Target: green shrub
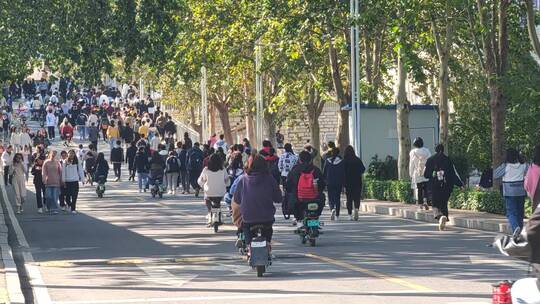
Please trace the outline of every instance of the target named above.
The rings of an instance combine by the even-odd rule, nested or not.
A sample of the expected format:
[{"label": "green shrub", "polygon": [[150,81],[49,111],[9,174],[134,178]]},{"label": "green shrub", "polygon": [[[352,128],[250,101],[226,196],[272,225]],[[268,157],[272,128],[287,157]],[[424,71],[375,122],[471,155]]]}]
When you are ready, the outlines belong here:
[{"label": "green shrub", "polygon": [[368,167],[367,174],[370,177],[376,180],[397,180],[398,176],[397,160],[390,156],[387,156],[385,160],[379,160],[376,154],[372,159],[372,160]]},{"label": "green shrub", "polygon": [[411,186],[410,182],[407,182],[395,180],[385,180],[383,181],[370,178],[365,178],[363,185],[363,197],[366,198],[381,200],[409,203],[414,203],[414,198],[412,193]]}]

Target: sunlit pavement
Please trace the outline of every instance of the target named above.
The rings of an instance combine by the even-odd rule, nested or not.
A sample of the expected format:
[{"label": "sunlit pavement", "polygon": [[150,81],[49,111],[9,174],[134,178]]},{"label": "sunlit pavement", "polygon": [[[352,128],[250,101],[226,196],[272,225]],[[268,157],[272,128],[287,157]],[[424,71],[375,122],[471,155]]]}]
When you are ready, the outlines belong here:
[{"label": "sunlit pavement", "polygon": [[[502,279],[516,279],[526,275],[527,265],[504,259],[488,246],[494,235],[484,232],[469,230],[436,231],[435,225],[381,216],[362,214],[358,222],[350,222],[343,217],[338,223],[323,215],[324,231],[315,248],[302,245],[289,221],[284,220],[279,209],[276,216],[273,253],[276,257],[267,274],[259,279],[234,248],[235,228],[229,223],[215,233],[204,225],[206,210],[201,198],[190,195],[165,196],[162,200],[151,198],[150,193],[138,193],[136,184],[127,181],[112,182],[112,168],[104,199],[98,199],[92,186],[81,187],[78,203],[79,214],[42,215],[37,213],[34,194],[30,191],[24,214],[17,216],[44,284],[33,284],[42,296],[35,300],[40,303],[248,303],[267,301],[274,303],[490,303],[491,284]],[[33,190],[30,176],[28,188]],[[126,167],[122,176],[127,180]],[[102,143],[100,149],[105,150],[107,146]]]}]

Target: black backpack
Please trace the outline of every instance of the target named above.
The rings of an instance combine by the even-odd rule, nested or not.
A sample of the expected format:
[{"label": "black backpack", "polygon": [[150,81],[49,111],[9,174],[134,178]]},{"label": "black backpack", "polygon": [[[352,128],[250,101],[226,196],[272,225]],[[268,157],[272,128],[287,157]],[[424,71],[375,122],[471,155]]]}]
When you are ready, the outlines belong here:
[{"label": "black backpack", "polygon": [[172,173],[179,172],[180,170],[179,162],[177,157],[175,156],[171,156],[167,161],[167,168],[168,168],[167,172]]}]

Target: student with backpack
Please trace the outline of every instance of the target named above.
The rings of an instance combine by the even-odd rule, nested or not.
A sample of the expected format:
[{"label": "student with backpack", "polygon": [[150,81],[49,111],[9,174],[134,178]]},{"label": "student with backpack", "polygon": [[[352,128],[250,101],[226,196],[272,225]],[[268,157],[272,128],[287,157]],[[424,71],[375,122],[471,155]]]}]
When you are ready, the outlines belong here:
[{"label": "student with backpack", "polygon": [[198,197],[201,187],[199,186],[198,179],[203,169],[203,164],[204,156],[203,152],[200,148],[200,144],[196,142],[193,147],[189,150],[188,157],[188,168],[190,183],[192,187],[195,191],[195,197]]},{"label": "student with backpack", "polygon": [[79,133],[80,140],[86,140],[86,125],[88,120],[88,116],[83,112],[81,112],[76,119],[76,127]]},{"label": "student with backpack", "polygon": [[124,152],[122,147],[121,146],[121,141],[117,139],[114,145],[114,146],[111,150],[110,156],[110,160],[113,166],[113,168],[114,174],[116,178],[115,181],[118,181],[117,182],[121,180],[121,168],[122,164],[124,161]]},{"label": "student with backpack", "polygon": [[167,157],[165,170],[166,184],[169,194],[176,195],[176,189],[178,178],[180,171],[180,162],[174,151],[170,151]]},{"label": "student with backpack", "polygon": [[424,147],[424,143],[422,138],[418,137],[413,142],[413,148],[410,152],[409,171],[409,175],[411,179],[411,186],[414,192],[417,201],[417,205],[424,208],[429,211],[428,179],[424,177],[424,172],[427,160],[431,157],[431,152],[426,148]]},{"label": "student with backpack", "polygon": [[449,212],[448,211],[448,202],[454,186],[462,187],[463,183],[457,174],[453,163],[448,156],[444,155],[444,146],[440,144],[435,147],[436,154],[432,156],[427,160],[424,175],[425,178],[429,179],[432,193],[433,208],[435,213],[435,217],[439,222],[439,230],[445,230],[446,224],[448,221]]},{"label": "student with backpack", "polygon": [[326,182],[323,174],[319,168],[313,164],[311,154],[307,151],[302,151],[299,155],[299,161],[296,166],[292,169],[288,176],[286,189],[289,194],[288,199],[288,206],[289,212],[294,214],[295,218],[294,225],[303,220],[305,211],[307,207],[308,203],[315,202],[319,204],[319,209],[318,211],[319,217],[322,212],[325,203],[324,190],[326,186]]},{"label": "student with backpack", "polygon": [[323,174],[327,182],[328,197],[329,205],[331,212],[331,221],[339,220],[341,204],[341,195],[343,188],[345,180],[345,168],[343,160],[339,154],[340,152],[338,147],[332,149],[325,161]]},{"label": "student with backpack", "polygon": [[131,142],[129,147],[126,150],[125,160],[128,165],[129,175],[129,179],[127,180],[134,182],[135,180],[135,166],[134,162],[136,154],[138,149],[137,150],[136,142]]}]

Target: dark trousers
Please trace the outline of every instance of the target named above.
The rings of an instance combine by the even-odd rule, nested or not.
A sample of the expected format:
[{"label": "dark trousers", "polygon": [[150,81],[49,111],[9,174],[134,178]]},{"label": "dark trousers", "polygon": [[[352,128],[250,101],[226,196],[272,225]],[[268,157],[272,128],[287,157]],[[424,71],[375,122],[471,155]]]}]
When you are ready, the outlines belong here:
[{"label": "dark trousers", "polygon": [[179,179],[179,183],[176,185],[180,184],[182,185],[183,191],[189,192],[190,187],[188,171],[180,171]]},{"label": "dark trousers", "polygon": [[303,220],[305,218],[305,214],[307,209],[307,205],[310,203],[317,203],[319,206],[318,213],[317,213],[319,217],[321,215],[324,208],[324,204],[323,202],[319,200],[320,201],[306,202],[302,202],[298,201],[295,203],[294,214],[295,219],[299,222]]},{"label": "dark trousers", "polygon": [[439,188],[435,189],[435,185],[432,191],[433,198],[432,202],[434,211],[435,213],[435,218],[438,220],[441,216],[445,215],[448,219],[449,214],[448,207],[448,202],[450,197],[450,193],[451,189],[443,188]]},{"label": "dark trousers", "polygon": [[120,178],[121,176],[121,169],[122,163],[113,163],[113,168],[115,177]]},{"label": "dark trousers", "polygon": [[97,140],[95,141],[91,141],[91,143],[94,147],[95,151],[97,151],[98,147],[98,141]]},{"label": "dark trousers", "polygon": [[354,209],[358,209],[360,208],[361,196],[361,191],[362,187],[361,186],[357,188],[355,187],[346,187],[346,202],[347,210],[349,215],[352,215],[353,205],[354,202]]},{"label": "dark trousers", "polygon": [[206,197],[205,200],[205,202],[208,212],[211,212],[211,208],[213,207],[215,208],[219,208],[221,204],[222,197]]},{"label": "dark trousers", "polygon": [[66,185],[64,190],[65,196],[65,200],[66,204],[70,207],[72,211],[76,211],[76,204],[78,196],[79,190],[79,183],[75,181],[76,182],[66,182],[65,185]]},{"label": "dark trousers", "polygon": [[422,204],[427,203],[429,202],[428,187],[428,182],[421,182],[423,183],[418,183],[416,184],[417,188],[417,204]]},{"label": "dark trousers", "polygon": [[200,187],[198,183],[198,179],[202,171],[203,170],[190,170],[189,173],[189,177],[190,183],[193,189],[195,190],[200,189]]},{"label": "dark trousers", "polygon": [[61,186],[60,188],[59,201],[61,207],[65,207],[66,205],[65,201],[66,193],[66,188],[65,186]]},{"label": "dark trousers", "polygon": [[2,167],[4,168],[4,177],[5,185],[11,184],[11,176],[9,175],[9,171],[10,167],[8,166],[6,166]]},{"label": "dark trousers", "polygon": [[53,126],[49,126],[47,127],[48,131],[48,138],[50,139],[54,139],[55,137],[55,127]]},{"label": "dark trousers", "polygon": [[45,187],[43,183],[39,183],[34,185],[35,189],[36,200],[37,204],[37,208],[42,208],[44,203],[45,203]]},{"label": "dark trousers", "polygon": [[129,180],[133,180],[134,182],[135,176],[135,169],[134,167],[130,165],[128,169],[129,169]]},{"label": "dark trousers", "polygon": [[330,209],[335,209],[336,213],[336,217],[340,215],[341,199],[342,186],[340,185],[336,186],[334,185],[329,185],[327,186],[328,192],[328,198]]},{"label": "dark trousers", "polygon": [[264,226],[262,230],[262,234],[266,239],[267,242],[270,243],[272,239],[273,233],[273,222],[268,222],[270,223],[264,223],[252,224],[244,223],[242,227],[244,233],[245,239],[246,244],[250,244],[252,240],[253,236],[257,231],[252,232],[251,228],[254,226],[260,226],[260,225]]}]

